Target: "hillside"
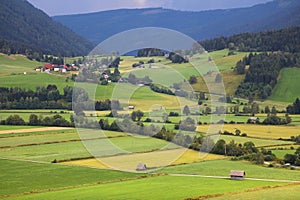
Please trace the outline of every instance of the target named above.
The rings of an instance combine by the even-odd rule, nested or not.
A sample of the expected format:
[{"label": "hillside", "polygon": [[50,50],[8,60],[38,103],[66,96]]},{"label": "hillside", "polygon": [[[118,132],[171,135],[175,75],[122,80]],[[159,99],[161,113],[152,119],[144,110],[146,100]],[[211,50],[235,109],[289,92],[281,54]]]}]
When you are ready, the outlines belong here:
[{"label": "hillside", "polygon": [[33,54],[33,52],[53,54],[54,55],[63,55],[67,56],[76,55],[85,55],[91,50],[93,46],[92,44],[65,27],[59,23],[54,21],[42,11],[37,9],[25,0],[0,0],[0,27],[2,27],[0,30],[0,52],[9,53]]},{"label": "hillside", "polygon": [[85,38],[96,44],[115,34],[129,29],[145,27],[161,27],[173,29],[184,33],[192,37],[197,40],[201,40],[236,34],[246,32],[256,32],[264,30],[278,29],[298,25],[300,25],[300,13],[299,15],[300,3],[298,0],[277,0],[264,4],[262,4],[247,8],[232,9],[224,10],[217,10],[197,12],[178,11],[160,8],[138,9],[125,9],[86,14],[59,16],[53,17],[56,21],[60,22]]}]

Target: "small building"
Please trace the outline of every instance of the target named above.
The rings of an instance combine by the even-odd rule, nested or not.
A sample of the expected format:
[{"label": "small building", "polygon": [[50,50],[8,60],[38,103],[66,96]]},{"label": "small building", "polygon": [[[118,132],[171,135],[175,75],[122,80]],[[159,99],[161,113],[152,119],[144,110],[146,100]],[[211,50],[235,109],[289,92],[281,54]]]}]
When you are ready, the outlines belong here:
[{"label": "small building", "polygon": [[147,168],[146,164],[139,163],[136,168],[136,171],[143,171],[147,170]]},{"label": "small building", "polygon": [[136,108],[133,106],[128,106],[128,109],[132,110]]},{"label": "small building", "polygon": [[230,176],[231,180],[244,180],[246,174],[245,171],[235,170],[231,170],[230,172]]},{"label": "small building", "polygon": [[255,123],[259,122],[259,117],[251,117],[248,119],[248,123]]}]

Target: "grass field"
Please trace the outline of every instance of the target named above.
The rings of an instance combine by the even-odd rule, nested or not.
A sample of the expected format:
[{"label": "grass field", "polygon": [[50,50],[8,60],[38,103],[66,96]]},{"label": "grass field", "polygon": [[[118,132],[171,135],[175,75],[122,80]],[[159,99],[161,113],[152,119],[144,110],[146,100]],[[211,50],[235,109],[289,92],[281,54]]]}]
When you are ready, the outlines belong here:
[{"label": "grass field", "polygon": [[[227,130],[228,131],[234,133],[236,129],[239,129],[242,133],[246,133],[248,136],[253,137],[259,138],[276,139],[282,138],[285,139],[290,139],[291,136],[298,136],[299,134],[299,126],[280,126],[264,125],[260,125],[240,124],[225,124],[223,127],[223,131]],[[202,125],[197,127],[197,131],[203,132],[207,132],[209,125]]]},{"label": "grass field", "polygon": [[295,180],[300,181],[300,175],[299,171],[275,168],[270,168],[264,167],[257,165],[244,161],[240,161],[218,160],[214,160],[212,161],[208,161],[197,163],[167,167],[158,172],[172,174],[195,174],[211,176],[229,176],[230,170],[244,170],[246,173],[246,177],[249,178],[273,179],[282,180]]},{"label": "grass field", "polygon": [[32,61],[26,58],[25,56],[21,55],[12,55],[8,56],[3,54],[0,54],[0,66],[1,70],[0,72],[0,76],[4,75],[8,75],[12,73],[18,73],[29,72],[33,72],[35,68],[39,66],[44,65],[44,63],[41,63],[36,61]]},{"label": "grass field", "polygon": [[289,200],[295,200],[299,198],[299,194],[300,186],[299,184],[295,184],[291,185],[284,185],[280,187],[272,187],[261,189],[253,190],[242,192],[240,192],[236,194],[227,194],[219,196],[221,197],[209,198],[211,200],[224,200],[241,199],[246,200],[261,199],[265,199],[280,200],[284,199]]},{"label": "grass field", "polygon": [[274,89],[270,98],[268,99],[275,101],[285,102],[289,102],[291,103],[295,101],[296,99],[300,97],[300,87],[298,87],[298,83],[300,79],[300,69],[298,68],[286,68],[281,70],[280,77],[278,82]]},{"label": "grass field", "polygon": [[37,86],[43,86],[45,87],[50,84],[55,84],[62,93],[64,87],[68,85],[73,85],[73,83],[71,82],[66,82],[64,77],[57,76],[44,73],[39,73],[33,72],[25,75],[23,74],[10,75],[4,76],[0,76],[0,86],[3,87],[18,87],[28,89],[35,90]]},{"label": "grass field", "polygon": [[[73,158],[83,158],[91,156],[87,149],[92,152],[94,156],[105,156],[119,154],[126,154],[132,152],[140,152],[151,151],[167,147],[172,148],[176,148],[176,145],[169,145],[169,143],[165,141],[146,137],[134,137],[130,136],[124,137],[97,139],[88,140],[83,143],[80,141],[67,141],[79,138],[74,134],[60,134],[58,135],[49,135],[29,136],[17,138],[2,138],[1,145],[8,146],[10,145],[15,146],[23,144],[45,142],[54,142],[63,140],[67,142],[48,144],[7,148],[1,149],[0,153],[0,157],[30,160],[34,160],[50,162],[55,159],[60,160],[65,160]],[[92,136],[87,136],[87,138]]]},{"label": "grass field", "polygon": [[232,68],[236,66],[236,63],[240,60],[242,60],[245,56],[249,54],[248,52],[235,52],[235,55],[228,56],[229,49],[225,49],[223,50],[222,50],[211,52],[209,54],[213,59],[213,60],[218,67],[220,71],[227,70]]},{"label": "grass field", "polygon": [[18,126],[4,125],[0,125],[0,131],[7,130],[14,130],[25,129],[38,128],[40,127],[34,126]]},{"label": "grass field", "polygon": [[155,168],[162,167],[168,165],[175,165],[187,163],[191,163],[211,160],[215,160],[224,159],[226,156],[211,154],[205,154],[192,150],[179,148],[181,149],[174,149],[144,153],[135,154],[128,156],[123,156],[125,155],[104,158],[100,158],[96,159],[96,158],[87,159],[72,161],[64,162],[65,164],[74,165],[94,167],[103,168],[111,168],[109,167],[126,170],[130,170],[134,171],[136,166],[138,162],[147,163],[148,168]]},{"label": "grass field", "polygon": [[226,141],[226,143],[228,143],[233,140],[235,141],[235,143],[243,144],[250,141],[254,143],[256,147],[272,146],[275,145],[282,145],[287,144],[285,145],[292,144],[294,143],[292,142],[285,141],[279,140],[261,139],[252,138],[242,137],[232,136],[222,135],[218,138],[221,139],[222,139]]},{"label": "grass field", "polygon": [[67,166],[54,164],[44,164],[27,162],[6,160],[0,159],[0,165],[2,170],[5,169],[5,173],[1,173],[0,176],[2,181],[0,183],[0,196],[8,195],[41,190],[47,190],[51,189],[68,187],[73,187],[86,184],[95,184],[99,182],[105,182],[114,180],[118,180],[125,178],[133,178],[139,176],[138,174],[113,171],[97,169],[88,168],[84,167]]},{"label": "grass field", "polygon": [[292,149],[288,150],[272,150],[272,153],[276,155],[277,158],[283,159],[286,154],[293,154],[297,151],[295,150],[290,150]]},{"label": "grass field", "polygon": [[157,199],[158,197],[161,199],[182,199],[195,196],[199,196],[211,194],[241,191],[247,189],[261,187],[269,185],[281,185],[277,182],[270,182],[242,181],[244,182],[221,179],[211,179],[195,177],[177,177],[164,176],[160,177],[156,177],[129,181],[125,184],[121,182],[73,189],[39,194],[35,194],[21,197],[15,199],[52,199],[58,196],[63,199],[105,199]]}]

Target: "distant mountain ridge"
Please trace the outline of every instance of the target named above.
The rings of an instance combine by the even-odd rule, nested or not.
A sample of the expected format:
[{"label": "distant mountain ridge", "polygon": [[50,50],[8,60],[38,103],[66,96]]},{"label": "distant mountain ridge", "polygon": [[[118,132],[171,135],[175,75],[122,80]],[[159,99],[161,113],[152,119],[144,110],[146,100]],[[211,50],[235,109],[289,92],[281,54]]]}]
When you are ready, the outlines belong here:
[{"label": "distant mountain ridge", "polygon": [[76,55],[85,55],[93,48],[93,44],[52,19],[42,11],[33,6],[25,0],[0,0],[0,50],[5,53],[11,53],[32,54],[35,52],[40,53],[67,56]]},{"label": "distant mountain ridge", "polygon": [[267,30],[277,29],[300,25],[300,0],[275,0],[269,3],[261,4],[247,8],[242,8],[222,10],[216,10],[196,12],[180,11],[159,8],[137,9],[125,9],[85,14],[58,16],[52,18],[63,24],[95,44],[97,44],[113,35],[123,31],[135,28],[148,27],[162,27],[177,30],[190,36],[197,40],[202,40],[241,33],[248,32],[257,32]]}]

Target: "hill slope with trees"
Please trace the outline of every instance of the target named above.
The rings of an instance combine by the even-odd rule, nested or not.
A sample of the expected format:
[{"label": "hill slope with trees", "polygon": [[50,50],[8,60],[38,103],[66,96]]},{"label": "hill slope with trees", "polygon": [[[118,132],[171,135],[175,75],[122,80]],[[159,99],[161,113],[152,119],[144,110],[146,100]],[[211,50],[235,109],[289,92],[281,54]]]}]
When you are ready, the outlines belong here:
[{"label": "hill slope with trees", "polygon": [[176,30],[186,34],[197,40],[202,40],[224,36],[229,36],[235,34],[247,32],[257,32],[265,30],[270,30],[290,27],[300,25],[300,2],[297,0],[275,0],[265,4],[261,4],[247,8],[193,12],[172,10],[160,8],[136,9],[125,9],[85,14],[58,16],[53,17],[55,20],[63,24],[82,36],[94,43],[97,44],[111,36],[120,32],[135,28],[150,27],[161,27]]},{"label": "hill slope with trees", "polygon": [[24,0],[0,0],[0,51],[9,54],[14,54],[16,53],[28,55],[36,53],[41,54],[49,54],[65,56],[80,55],[85,55],[93,48],[92,44],[59,23],[54,21],[42,11],[32,6],[31,4]]}]

